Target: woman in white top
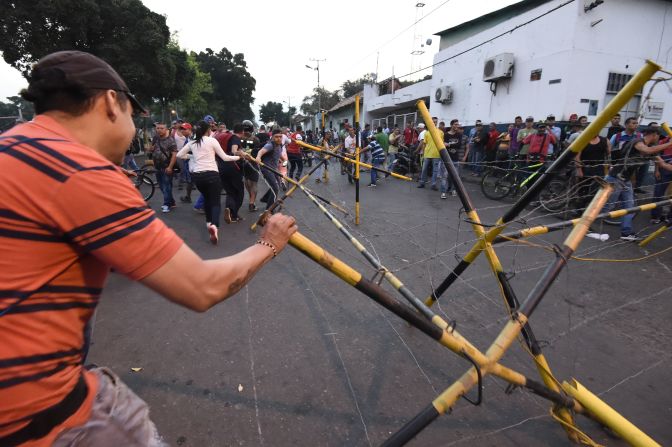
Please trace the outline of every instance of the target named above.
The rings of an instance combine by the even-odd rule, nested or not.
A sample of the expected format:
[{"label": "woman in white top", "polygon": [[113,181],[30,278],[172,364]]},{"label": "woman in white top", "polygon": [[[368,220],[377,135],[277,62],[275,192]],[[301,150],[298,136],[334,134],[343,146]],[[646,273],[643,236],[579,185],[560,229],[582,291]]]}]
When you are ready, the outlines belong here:
[{"label": "woman in white top", "polygon": [[209,124],[201,120],[195,127],[195,139],[186,144],[177,154],[177,158],[190,159],[189,165],[193,180],[197,188],[204,195],[204,205],[206,220],[206,224],[210,237],[210,241],[215,245],[218,241],[218,231],[221,208],[220,196],[222,187],[215,156],[225,161],[239,161],[239,156],[230,156],[225,153],[216,139],[210,136],[211,132]]}]

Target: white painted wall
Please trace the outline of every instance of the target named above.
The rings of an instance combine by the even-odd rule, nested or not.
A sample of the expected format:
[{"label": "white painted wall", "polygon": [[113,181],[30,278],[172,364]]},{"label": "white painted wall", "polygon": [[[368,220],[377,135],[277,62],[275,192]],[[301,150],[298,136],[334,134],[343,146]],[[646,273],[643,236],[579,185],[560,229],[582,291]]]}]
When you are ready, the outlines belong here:
[{"label": "white painted wall", "polygon": [[[580,103],[581,99],[598,99],[598,111],[603,109],[609,71],[633,74],[642,66],[646,58],[653,59],[668,67],[672,67],[672,3],[661,0],[609,0],[588,13],[583,12],[584,1],[578,0],[524,27],[453,59],[435,66],[429,95],[431,113],[446,121],[456,117],[469,126],[478,118],[485,121],[510,122],[517,115],[531,115],[540,120],[552,112],[558,120],[566,120],[571,113],[588,114],[588,104]],[[434,55],[435,63],[466,50],[549,10],[564,0],[557,0],[543,5],[447,48]],[[489,91],[490,84],[481,80],[485,59],[505,52],[512,52],[516,60],[512,79],[498,82],[496,96]],[[663,85],[658,85],[652,100],[665,102],[663,120],[672,121],[672,93]],[[433,101],[433,92],[441,85],[453,86],[454,102],[447,106]],[[530,81],[530,71],[542,68],[541,81]],[[551,79],[561,79],[560,84],[548,84]],[[601,19],[600,24],[590,24]]]}]

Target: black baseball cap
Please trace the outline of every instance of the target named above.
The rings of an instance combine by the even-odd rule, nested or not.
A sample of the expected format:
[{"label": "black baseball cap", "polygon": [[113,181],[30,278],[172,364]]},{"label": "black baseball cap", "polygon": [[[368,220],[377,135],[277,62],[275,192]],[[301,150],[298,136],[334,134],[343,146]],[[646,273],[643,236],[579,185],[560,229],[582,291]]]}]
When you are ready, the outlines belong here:
[{"label": "black baseball cap", "polygon": [[29,81],[35,82],[46,76],[47,73],[59,72],[64,84],[71,83],[78,84],[88,89],[113,90],[124,93],[128,98],[135,112],[145,113],[148,111],[131,92],[119,74],[106,62],[92,54],[80,51],[61,51],[47,55],[41,59],[33,66]]}]

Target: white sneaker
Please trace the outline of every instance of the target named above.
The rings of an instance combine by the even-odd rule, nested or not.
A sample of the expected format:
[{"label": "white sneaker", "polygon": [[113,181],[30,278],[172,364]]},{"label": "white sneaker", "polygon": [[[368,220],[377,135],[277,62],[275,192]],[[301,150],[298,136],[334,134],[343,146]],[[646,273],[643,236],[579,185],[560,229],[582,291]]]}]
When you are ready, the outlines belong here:
[{"label": "white sneaker", "polygon": [[451,191],[451,196],[453,197],[457,196],[457,192],[454,190]]},{"label": "white sneaker", "polygon": [[161,208],[162,212],[165,213],[169,213],[170,211],[170,207],[165,205],[164,204]]},{"label": "white sneaker", "polygon": [[631,234],[627,235],[623,235],[619,238],[624,241],[628,241],[632,242],[639,241],[641,238],[634,234]]},{"label": "white sneaker", "polygon": [[208,230],[210,238],[210,242],[214,245],[217,245],[218,241],[218,229],[215,225],[211,224],[208,225]]},{"label": "white sneaker", "polygon": [[447,194],[445,193],[441,193],[441,199],[447,199]]}]

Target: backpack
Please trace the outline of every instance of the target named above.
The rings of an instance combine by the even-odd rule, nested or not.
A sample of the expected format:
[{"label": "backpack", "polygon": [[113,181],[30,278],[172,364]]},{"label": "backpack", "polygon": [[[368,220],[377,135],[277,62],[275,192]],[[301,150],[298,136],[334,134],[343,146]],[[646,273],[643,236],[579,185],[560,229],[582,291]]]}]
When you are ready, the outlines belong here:
[{"label": "backpack", "polygon": [[[621,138],[623,131],[622,131],[615,134],[615,142],[614,146],[615,150],[621,150],[622,148],[619,143],[620,143]],[[642,134],[640,132],[636,131],[632,136],[630,140],[628,141],[632,141],[634,139],[638,138],[642,138]],[[613,147],[612,150],[614,150]]]},{"label": "backpack", "polygon": [[229,152],[228,143],[233,134],[228,132],[223,132],[225,133],[220,133],[215,137],[224,152],[228,155],[233,155]]}]

